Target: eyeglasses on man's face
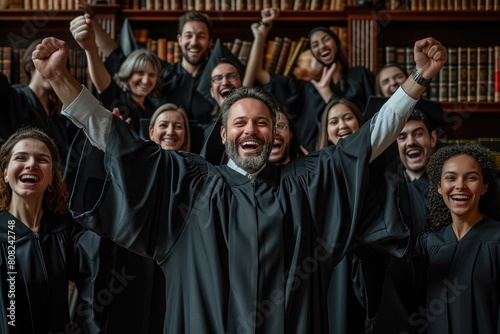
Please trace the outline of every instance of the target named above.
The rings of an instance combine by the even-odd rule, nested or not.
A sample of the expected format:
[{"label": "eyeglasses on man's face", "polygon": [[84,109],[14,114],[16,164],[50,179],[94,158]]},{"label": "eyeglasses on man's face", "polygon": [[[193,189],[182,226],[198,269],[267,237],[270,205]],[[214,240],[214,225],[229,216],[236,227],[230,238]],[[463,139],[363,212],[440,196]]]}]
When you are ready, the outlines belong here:
[{"label": "eyeglasses on man's face", "polygon": [[285,123],[280,123],[282,122],[278,123],[277,123],[275,127],[277,131],[282,132],[282,133],[286,131],[288,127]]},{"label": "eyeglasses on man's face", "polygon": [[211,79],[213,83],[218,84],[222,83],[222,82],[225,77],[228,81],[233,82],[237,81],[239,78],[239,77],[238,73],[234,72],[231,72],[224,75],[220,74],[221,75],[214,75]]}]

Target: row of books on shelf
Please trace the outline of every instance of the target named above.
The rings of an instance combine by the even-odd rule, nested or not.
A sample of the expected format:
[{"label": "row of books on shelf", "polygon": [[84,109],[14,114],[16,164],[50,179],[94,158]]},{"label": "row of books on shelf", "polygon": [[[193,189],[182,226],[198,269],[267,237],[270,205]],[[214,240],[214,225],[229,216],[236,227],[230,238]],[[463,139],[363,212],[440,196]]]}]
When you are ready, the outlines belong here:
[{"label": "row of books on shelf", "polygon": [[[20,48],[14,49],[10,47],[0,47],[0,71],[6,75],[11,85],[18,84],[27,84],[27,83],[22,70],[22,59],[25,52],[25,48]],[[71,49],[69,56],[69,65],[70,71],[78,81],[90,88],[92,85],[88,70],[87,61],[85,53],[82,49]]]},{"label": "row of books on shelf", "polygon": [[[488,47],[448,47],[448,61],[441,70],[432,80],[427,92],[427,98],[442,102],[448,101],[451,102],[500,102],[500,46],[492,46]],[[407,73],[410,73],[414,66],[413,53],[413,47],[387,46],[378,49],[379,68],[385,64],[394,63],[398,64],[405,68]]]},{"label": "row of books on shelf", "polygon": [[264,8],[278,8],[281,10],[323,10],[342,11],[346,5],[350,5],[353,0],[126,0],[123,5],[125,9],[146,10],[187,10],[210,11],[230,11],[253,10],[260,10]]},{"label": "row of books on shelf", "polygon": [[393,10],[430,11],[496,11],[500,10],[500,0],[386,0],[385,5],[386,9]]},{"label": "row of books on shelf", "polygon": [[[273,39],[268,40],[265,49],[264,66],[267,71],[286,76],[290,75],[299,55],[308,47],[308,39],[304,37],[294,40],[288,37],[283,37],[277,36]],[[176,40],[172,41],[162,38],[157,39],[147,38],[147,29],[134,29],[133,32],[136,41],[157,54],[159,58],[170,63],[181,61],[182,57],[182,53],[179,45]],[[232,41],[223,42],[224,44],[239,60],[243,65],[247,64],[248,58],[252,44],[252,41],[236,38]],[[347,28],[340,26],[330,26],[330,29],[338,35],[342,45],[347,46]]]},{"label": "row of books on shelf", "polygon": [[[301,52],[305,50],[308,44],[308,39],[303,37],[298,40],[293,40],[287,37],[277,37],[268,41],[264,54],[264,61],[263,66],[268,71],[274,73],[288,76],[291,72],[296,61]],[[182,52],[177,41],[168,41],[162,38],[155,40],[147,38],[145,47],[149,50],[155,52],[159,58],[170,63],[178,62],[182,60]],[[252,45],[252,41],[235,38],[232,42],[222,42],[238,59],[242,64],[246,66]]]},{"label": "row of books on shelf", "polygon": [[39,10],[74,10],[78,9],[76,5],[76,0],[15,0],[17,1],[11,1],[9,8],[12,9]]},{"label": "row of books on shelf", "polygon": [[170,41],[165,38],[161,38],[157,39],[147,38],[145,45],[146,49],[151,51],[157,54],[158,58],[169,63],[174,63],[182,61],[182,52],[179,43],[176,41]]}]

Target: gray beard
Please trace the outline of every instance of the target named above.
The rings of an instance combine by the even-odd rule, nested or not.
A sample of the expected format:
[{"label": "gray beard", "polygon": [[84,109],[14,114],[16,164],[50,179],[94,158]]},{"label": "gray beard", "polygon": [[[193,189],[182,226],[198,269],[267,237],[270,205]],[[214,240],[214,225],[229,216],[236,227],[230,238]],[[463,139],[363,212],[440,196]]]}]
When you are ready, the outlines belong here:
[{"label": "gray beard", "polygon": [[[257,170],[261,168],[267,161],[271,152],[272,148],[272,144],[264,144],[261,153],[257,156],[253,156],[242,158],[238,153],[238,143],[233,141],[228,140],[225,145],[226,153],[231,160],[240,168],[244,169],[245,171],[252,170]],[[252,138],[261,142],[261,140],[257,138],[252,136]],[[246,139],[245,137],[241,139]]]}]

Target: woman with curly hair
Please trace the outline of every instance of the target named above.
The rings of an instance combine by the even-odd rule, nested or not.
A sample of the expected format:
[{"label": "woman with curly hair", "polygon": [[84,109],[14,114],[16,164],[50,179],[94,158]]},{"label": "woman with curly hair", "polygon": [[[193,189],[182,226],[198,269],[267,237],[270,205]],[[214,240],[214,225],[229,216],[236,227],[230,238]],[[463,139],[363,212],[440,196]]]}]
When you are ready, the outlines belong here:
[{"label": "woman with curly hair", "polygon": [[417,252],[427,289],[427,303],[425,311],[414,315],[409,319],[414,325],[423,328],[427,325],[427,333],[498,333],[500,329],[500,275],[500,224],[497,213],[499,206],[496,194],[496,177],[497,169],[494,158],[489,150],[479,145],[446,146],[436,152],[430,159],[427,169],[430,181],[429,198],[429,209],[430,231],[420,235],[417,245]]},{"label": "woman with curly hair", "polygon": [[[68,302],[68,288],[69,280],[76,282],[79,290],[88,284],[92,278],[92,268],[89,260],[94,261],[92,254],[94,247],[88,243],[93,241],[93,233],[85,234],[82,228],[67,213],[68,194],[59,169],[60,159],[55,143],[42,131],[30,127],[18,130],[5,142],[0,151],[0,170],[2,174],[0,183],[0,333],[60,333],[76,326],[71,323]],[[89,252],[83,251],[82,243],[85,239]]]}]

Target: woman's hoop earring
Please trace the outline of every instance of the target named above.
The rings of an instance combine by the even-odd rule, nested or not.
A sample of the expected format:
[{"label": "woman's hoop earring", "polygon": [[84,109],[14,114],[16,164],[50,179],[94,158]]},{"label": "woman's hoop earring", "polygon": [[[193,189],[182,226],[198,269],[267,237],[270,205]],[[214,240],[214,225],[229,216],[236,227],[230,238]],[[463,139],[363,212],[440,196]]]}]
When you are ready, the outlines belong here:
[{"label": "woman's hoop earring", "polygon": [[47,191],[51,193],[53,192],[54,188],[52,184],[49,184],[47,188]]}]

